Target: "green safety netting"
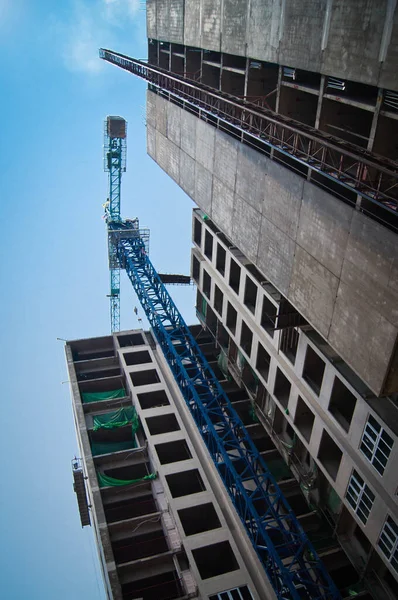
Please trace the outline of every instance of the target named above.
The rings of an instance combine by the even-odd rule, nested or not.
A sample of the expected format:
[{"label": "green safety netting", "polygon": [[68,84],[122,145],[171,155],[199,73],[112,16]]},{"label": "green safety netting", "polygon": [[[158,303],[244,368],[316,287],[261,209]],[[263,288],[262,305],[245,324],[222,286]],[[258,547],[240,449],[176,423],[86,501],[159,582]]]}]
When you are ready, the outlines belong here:
[{"label": "green safety netting", "polygon": [[254,402],[251,402],[251,405],[249,411],[250,416],[253,422],[259,422],[259,419],[256,413],[255,406]]},{"label": "green safety netting", "polygon": [[115,390],[102,392],[82,392],[81,394],[83,403],[94,402],[105,400],[109,400],[126,397],[126,391],[122,388]]},{"label": "green safety netting", "polygon": [[228,359],[226,354],[222,351],[221,351],[218,357],[217,363],[224,376],[228,377],[229,373],[228,372]]},{"label": "green safety netting", "polygon": [[152,473],[140,478],[131,480],[124,480],[118,479],[108,476],[101,472],[97,471],[98,482],[100,487],[114,486],[116,487],[130,485],[139,482],[150,480],[154,480],[158,474]]},{"label": "green safety netting", "polygon": [[123,427],[131,423],[133,435],[138,430],[139,424],[138,416],[134,407],[130,406],[128,407],[122,407],[116,411],[94,416],[93,421],[94,423],[93,430],[96,431],[100,429],[113,429]]},{"label": "green safety netting", "polygon": [[133,449],[137,446],[135,442],[132,438],[132,440],[116,442],[91,442],[91,448],[93,456],[98,456],[98,455],[111,453],[129,449]]}]

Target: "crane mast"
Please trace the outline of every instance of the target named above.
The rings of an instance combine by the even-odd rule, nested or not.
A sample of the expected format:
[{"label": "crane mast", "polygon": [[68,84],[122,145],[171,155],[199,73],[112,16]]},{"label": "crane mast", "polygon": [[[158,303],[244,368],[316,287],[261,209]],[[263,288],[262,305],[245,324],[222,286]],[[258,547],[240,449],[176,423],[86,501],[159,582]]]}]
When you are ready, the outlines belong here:
[{"label": "crane mast", "polygon": [[105,213],[105,218],[108,228],[108,249],[110,280],[110,307],[111,329],[112,332],[120,331],[120,270],[116,254],[117,250],[113,243],[113,239],[109,232],[111,223],[120,221],[121,183],[122,173],[126,171],[126,142],[127,126],[126,122],[123,118],[114,116],[108,116],[105,123],[104,139],[104,170],[109,173],[108,177],[109,185],[109,197],[104,205]]},{"label": "crane mast", "polygon": [[[138,219],[120,219],[120,190],[121,174],[125,167],[124,159],[126,135],[112,135],[114,119],[125,121],[119,117],[107,117],[107,135],[106,164],[110,180],[110,196],[105,206],[112,287],[112,275],[124,268],[130,280],[161,349],[195,423],[269,579],[278,600],[338,600],[341,596],[298,521],[270,471],[252,441],[241,419],[228,398],[203,354],[148,256],[148,229],[140,229]],[[119,301],[120,288],[116,289],[111,305],[112,328],[119,324],[119,314],[112,303],[113,299]]]}]

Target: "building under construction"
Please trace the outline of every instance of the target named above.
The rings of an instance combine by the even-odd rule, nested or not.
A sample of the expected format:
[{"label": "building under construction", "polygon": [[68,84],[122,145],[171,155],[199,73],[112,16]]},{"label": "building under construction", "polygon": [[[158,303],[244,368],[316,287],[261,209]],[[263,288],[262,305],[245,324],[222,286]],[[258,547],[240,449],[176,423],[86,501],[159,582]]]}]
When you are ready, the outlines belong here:
[{"label": "building under construction", "polygon": [[[296,520],[309,554],[320,559],[321,580],[334,582],[309,589],[303,573],[296,579],[287,572],[291,554],[276,526],[268,539],[279,564],[277,571],[262,557],[249,516],[241,508],[197,422],[162,348],[150,332],[125,332],[105,338],[69,342],[67,353],[82,460],[74,469],[83,525],[90,518],[95,527],[109,598],[157,600],[192,597],[214,600],[281,598],[396,598],[398,594],[398,479],[394,465],[398,452],[398,307],[397,183],[398,85],[397,66],[398,14],[392,1],[313,0],[309,2],[249,0],[147,0],[148,64],[109,50],[101,50],[101,58],[147,80],[147,152],[195,202],[191,275],[197,286],[197,312],[201,325],[192,332],[273,480],[268,497],[278,491]],[[80,480],[86,475],[89,514]],[[245,463],[237,470],[245,481]]]}]

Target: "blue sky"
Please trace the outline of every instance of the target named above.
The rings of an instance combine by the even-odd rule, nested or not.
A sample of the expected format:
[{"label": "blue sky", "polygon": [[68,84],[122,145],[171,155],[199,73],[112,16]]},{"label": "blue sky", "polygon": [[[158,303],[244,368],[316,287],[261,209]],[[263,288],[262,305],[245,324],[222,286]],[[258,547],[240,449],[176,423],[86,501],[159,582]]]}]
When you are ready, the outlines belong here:
[{"label": "blue sky", "polygon": [[[3,388],[2,401],[3,426],[0,441],[2,456],[2,487],[0,513],[2,599],[9,600],[90,600],[104,597],[90,528],[81,529],[72,484],[70,461],[77,450],[70,401],[62,342],[55,338],[75,339],[106,334],[109,330],[108,283],[106,239],[101,206],[107,196],[107,175],[102,171],[103,118],[108,114],[124,115],[128,122],[127,172],[123,179],[122,211],[125,216],[139,216],[141,223],[151,228],[151,258],[159,271],[189,273],[192,203],[146,154],[145,125],[145,83],[97,58],[100,45],[138,57],[146,57],[144,1],[126,0],[0,0],[0,104],[2,119],[0,148],[3,216],[1,241],[2,313],[1,363]],[[132,309],[137,303],[128,280],[122,279],[122,329],[135,328],[138,324]],[[194,322],[194,289],[173,288],[172,293],[187,322]]]}]

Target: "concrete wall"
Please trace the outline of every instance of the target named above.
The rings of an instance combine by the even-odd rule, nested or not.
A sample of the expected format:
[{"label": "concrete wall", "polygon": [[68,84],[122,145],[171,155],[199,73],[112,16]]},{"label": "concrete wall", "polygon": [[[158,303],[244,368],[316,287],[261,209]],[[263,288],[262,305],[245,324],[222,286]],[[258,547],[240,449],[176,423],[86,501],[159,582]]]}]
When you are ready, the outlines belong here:
[{"label": "concrete wall", "polygon": [[240,55],[322,73],[391,89],[398,89],[398,72],[396,68],[398,29],[398,17],[395,0],[358,0],[354,2],[347,0],[250,0],[151,0],[147,0],[147,37],[228,53]]},{"label": "concrete wall", "polygon": [[[235,255],[222,240],[217,238],[208,221],[202,221],[202,226],[225,250],[227,259],[224,276],[216,269],[216,251],[210,260],[204,253],[204,231],[201,244],[194,247],[193,254],[200,259],[201,272],[197,281],[198,289],[203,293],[203,271],[211,277],[211,288],[206,300],[215,310],[215,285],[223,295],[222,309],[217,311],[220,320],[239,349],[283,415],[285,425],[288,423],[341,499],[346,503],[348,509],[353,511],[345,498],[348,483],[354,468],[359,472],[376,496],[366,527],[354,514],[358,523],[364,530],[369,540],[375,548],[388,513],[397,519],[398,515],[396,463],[398,456],[398,435],[390,428],[396,417],[396,408],[391,404],[384,420],[374,410],[314,342],[314,337],[300,329],[297,352],[294,363],[288,359],[281,349],[281,334],[277,331],[272,338],[261,325],[263,296],[272,299],[248,270],[245,257],[239,264],[241,270],[239,294],[232,290],[229,282],[231,259],[237,260]],[[373,416],[395,441],[383,475],[378,473],[360,450],[361,439],[369,415]],[[334,383],[336,378],[342,381],[354,396],[356,402],[350,425],[344,429],[330,410],[330,402]],[[323,430],[328,433],[343,453],[336,477],[332,478],[318,457]],[[306,353],[309,346],[326,364],[319,394],[313,390],[303,376]],[[299,397],[310,409],[315,416],[310,437],[304,437],[294,421]],[[287,404],[282,404],[274,394],[277,369],[281,371],[292,385]],[[244,303],[246,277],[257,287],[257,299],[252,311]],[[259,342],[271,357],[267,376],[257,369],[258,346]],[[241,334],[243,321],[253,334],[252,352],[246,353],[241,344]],[[235,335],[226,325],[227,302],[238,312]]]},{"label": "concrete wall", "polygon": [[257,266],[281,293],[287,297],[313,326],[377,395],[381,394],[394,352],[398,331],[398,248],[394,234],[292,172],[156,95],[148,91],[147,118],[148,153],[192,198]]}]

